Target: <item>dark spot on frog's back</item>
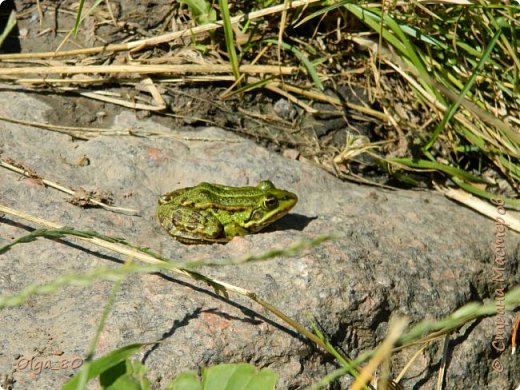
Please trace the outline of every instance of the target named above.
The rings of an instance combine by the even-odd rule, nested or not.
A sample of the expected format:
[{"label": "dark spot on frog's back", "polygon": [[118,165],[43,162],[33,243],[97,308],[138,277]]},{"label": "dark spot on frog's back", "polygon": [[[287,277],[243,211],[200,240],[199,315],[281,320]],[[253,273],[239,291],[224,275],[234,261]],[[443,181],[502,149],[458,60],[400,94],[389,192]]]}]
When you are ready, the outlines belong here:
[{"label": "dark spot on frog's back", "polygon": [[208,218],[203,215],[196,213],[197,214],[192,214],[186,222],[185,227],[189,230],[193,231],[197,230],[202,226],[206,225],[208,222]]}]

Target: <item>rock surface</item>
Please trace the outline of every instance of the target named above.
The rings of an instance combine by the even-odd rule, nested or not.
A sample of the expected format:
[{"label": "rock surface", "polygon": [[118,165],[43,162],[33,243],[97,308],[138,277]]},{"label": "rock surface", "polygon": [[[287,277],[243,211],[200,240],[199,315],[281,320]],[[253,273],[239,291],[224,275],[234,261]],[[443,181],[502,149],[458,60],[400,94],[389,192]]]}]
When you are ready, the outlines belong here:
[{"label": "rock surface", "polygon": [[[384,338],[390,316],[404,314],[413,323],[425,318],[441,318],[469,301],[492,299],[496,285],[492,282],[494,222],[435,193],[385,190],[341,182],[311,164],[286,160],[252,143],[215,127],[197,131],[170,131],[177,138],[101,136],[89,141],[74,141],[67,135],[1,121],[0,130],[1,157],[16,160],[35,170],[39,175],[69,187],[111,192],[118,206],[140,209],[141,217],[114,213],[95,208],[82,209],[67,202],[69,196],[4,169],[0,170],[0,203],[60,224],[120,237],[137,245],[150,248],[175,261],[230,258],[263,251],[331,232],[339,237],[294,257],[199,270],[205,274],[250,290],[307,326],[310,318],[316,320],[333,342],[352,357],[374,346]],[[219,297],[205,285],[190,280],[153,274],[132,276],[123,283],[98,345],[97,356],[131,343],[163,340],[138,356],[146,364],[154,388],[159,388],[180,371],[223,362],[247,362],[272,369],[279,374],[279,389],[298,388],[313,383],[335,368],[332,361],[259,306],[241,296]],[[84,358],[112,285],[105,280],[88,287],[68,286],[53,295],[34,296],[25,304],[3,310],[0,332],[0,373],[15,378],[14,389],[56,389],[78,370],[69,366]],[[234,185],[254,185],[261,179],[270,179],[277,186],[298,193],[300,201],[290,214],[269,229],[222,245],[185,246],[171,239],[153,218],[158,196],[173,189],[206,181]],[[55,241],[40,239],[33,243],[18,245],[0,257],[0,294],[11,296],[32,283],[47,283],[68,272],[85,272],[99,266],[119,267],[115,254],[67,239]],[[517,385],[520,369],[507,352],[499,356],[505,371],[494,373],[491,364],[497,356],[491,344],[495,330],[494,318],[487,318],[453,333],[449,346],[445,385],[449,389],[507,389]],[[405,389],[434,389],[442,353],[442,341],[436,341],[416,359],[402,380]],[[18,90],[0,89],[0,115],[43,123],[45,111],[53,108]],[[519,236],[509,231],[505,240],[507,253],[505,289],[519,283]],[[7,215],[0,219],[0,242],[1,247],[37,227]],[[139,120],[129,111],[118,116],[114,127],[120,129],[161,127],[150,120]],[[395,376],[417,349],[409,349],[395,357],[393,371]],[[57,365],[66,359],[68,368],[38,370],[37,362]],[[33,370],[23,362],[33,356]],[[90,164],[79,164],[85,155]]]}]

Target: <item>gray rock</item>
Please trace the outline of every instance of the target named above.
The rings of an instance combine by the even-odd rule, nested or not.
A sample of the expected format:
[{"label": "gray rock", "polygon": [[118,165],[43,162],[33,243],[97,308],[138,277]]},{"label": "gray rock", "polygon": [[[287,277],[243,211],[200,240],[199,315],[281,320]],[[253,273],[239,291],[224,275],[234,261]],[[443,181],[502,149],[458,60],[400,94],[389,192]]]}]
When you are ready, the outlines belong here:
[{"label": "gray rock", "polygon": [[[390,316],[404,314],[414,323],[424,318],[441,318],[467,302],[493,298],[494,285],[491,279],[493,263],[494,222],[432,192],[388,191],[341,182],[311,164],[287,160],[237,136],[212,127],[199,131],[170,131],[179,138],[102,136],[86,141],[75,141],[69,136],[35,128],[0,122],[0,147],[2,155],[23,163],[45,178],[70,187],[111,192],[118,206],[140,209],[141,216],[118,214],[95,208],[82,209],[67,202],[69,196],[5,170],[0,170],[0,197],[3,204],[64,225],[125,238],[136,245],[149,247],[176,261],[238,257],[250,252],[260,253],[272,247],[285,247],[296,240],[309,239],[325,233],[335,233],[339,238],[294,257],[238,265],[202,268],[201,273],[251,290],[306,326],[314,318],[334,343],[352,357],[375,346],[384,338]],[[123,283],[98,345],[97,357],[131,342],[164,341],[143,351],[138,357],[146,364],[155,389],[181,371],[222,362],[250,362],[260,367],[268,366],[279,374],[279,389],[298,388],[314,382],[335,368],[332,361],[276,318],[246,298],[232,294],[229,299],[218,296],[205,285],[179,277],[154,274],[132,276]],[[0,373],[11,375],[16,381],[14,389],[54,389],[78,371],[70,366],[84,358],[112,285],[105,280],[88,287],[68,286],[53,295],[34,296],[24,305],[3,310],[0,332]],[[254,185],[261,179],[270,179],[275,185],[296,192],[301,199],[291,214],[266,230],[222,245],[185,246],[173,240],[161,229],[154,216],[158,196],[173,189],[206,181],[234,185]],[[98,248],[66,239],[53,241],[43,239],[18,246],[0,257],[0,293],[14,294],[30,284],[50,282],[61,274],[87,271],[100,266],[118,267],[118,256]],[[506,352],[500,356],[506,370],[495,374],[490,366],[496,355],[491,345],[495,327],[493,317],[465,326],[451,338],[445,384],[448,389],[511,389],[520,376],[520,368]],[[442,351],[442,342],[435,342],[414,362],[402,381],[405,388],[434,389]],[[5,89],[0,91],[1,115],[42,122],[46,110],[52,109],[27,94]],[[505,289],[519,283],[519,237],[510,231],[506,237],[507,267]],[[0,246],[37,228],[10,216],[2,216],[0,226]],[[129,112],[119,115],[113,128],[169,130]],[[393,357],[393,371],[396,375],[417,349],[411,348]],[[67,368],[37,370],[38,362],[56,365],[67,360]],[[32,356],[33,367],[22,366]],[[78,164],[83,155],[91,163]]]}]

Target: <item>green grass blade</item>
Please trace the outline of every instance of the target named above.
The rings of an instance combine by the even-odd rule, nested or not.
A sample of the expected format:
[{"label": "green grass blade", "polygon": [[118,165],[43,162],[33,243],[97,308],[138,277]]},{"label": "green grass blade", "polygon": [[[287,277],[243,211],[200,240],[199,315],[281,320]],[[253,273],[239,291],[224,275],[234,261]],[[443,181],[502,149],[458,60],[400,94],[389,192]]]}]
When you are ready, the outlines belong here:
[{"label": "green grass blade", "polygon": [[77,34],[79,27],[80,22],[81,24],[81,16],[84,5],[84,0],[80,0],[77,13],[76,16],[75,23],[73,29],[74,34]]},{"label": "green grass blade", "polygon": [[332,5],[320,8],[316,11],[307,16],[299,21],[298,23],[293,26],[293,28],[296,28],[302,25],[315,18],[323,15],[327,13],[335,10],[339,8],[343,7],[343,5],[351,1],[342,1],[332,4]]},{"label": "green grass blade", "polygon": [[234,37],[229,8],[227,0],[219,0],[219,6],[221,14],[225,36],[225,41],[229,57],[229,59],[235,79],[238,80],[240,77],[239,65],[238,58],[236,53],[234,41]]},{"label": "green grass blade", "polygon": [[[478,188],[461,180],[456,177],[452,177],[453,182],[466,191],[481,198],[490,200],[497,197],[497,194],[493,194],[484,190]],[[506,198],[501,197],[503,198],[507,207],[520,208],[520,200],[516,199]]]},{"label": "green grass blade", "polygon": [[80,0],[79,6],[78,9],[76,16],[75,23],[73,29],[74,34],[77,34],[79,27],[79,26],[83,20],[91,14],[91,12],[104,0],[96,0],[96,2],[91,6],[86,14],[82,15],[82,11],[84,6],[84,0]]},{"label": "green grass blade", "polygon": [[442,120],[438,124],[435,129],[429,142],[424,146],[424,150],[428,150],[433,145],[443,129],[448,122],[453,116],[459,107],[464,98],[473,85],[477,77],[480,73],[483,67],[486,62],[499,38],[502,33],[502,30],[497,30],[494,35],[483,54],[477,66],[465,86],[456,102],[454,102],[446,112]]},{"label": "green grass blade", "polygon": [[384,39],[397,49],[403,56],[409,60],[420,76],[419,82],[432,94],[442,101],[442,98],[434,88],[432,88],[430,76],[423,62],[417,53],[414,46],[403,31],[400,25],[392,19],[389,15],[385,14],[383,18],[384,24],[389,27],[391,31],[382,28],[381,21],[381,16],[378,10],[369,10],[355,4],[348,3],[343,6],[359,19],[370,27],[375,31],[382,35]]},{"label": "green grass blade", "polygon": [[458,177],[466,181],[484,184],[492,185],[493,184],[479,177],[470,174],[461,169],[432,161],[422,160],[412,160],[408,158],[393,158],[386,161],[393,163],[401,164],[407,166],[411,168],[422,169],[435,170],[443,172],[452,176]]},{"label": "green grass blade", "polygon": [[[517,164],[513,163],[511,159],[506,158],[504,155],[500,155],[499,158],[500,164],[506,168],[511,175],[513,175],[516,180],[520,180],[520,166]],[[518,159],[515,160],[518,162]]]},{"label": "green grass blade", "polygon": [[4,41],[16,25],[16,11],[12,10],[7,21],[6,25],[4,29],[0,35],[0,49],[2,46]]},{"label": "green grass blade", "polygon": [[305,54],[299,50],[295,47],[284,42],[280,42],[277,40],[271,39],[267,39],[263,42],[281,45],[285,49],[290,51],[300,60],[307,70],[315,85],[315,86],[321,90],[325,90],[324,89],[323,85],[315,67]]},{"label": "green grass blade", "polygon": [[[76,387],[78,389],[85,389],[87,384],[89,380],[88,377],[93,364],[92,359],[95,353],[97,346],[99,342],[100,336],[112,307],[115,300],[116,295],[121,285],[121,280],[118,280],[113,284],[111,292],[107,300],[102,314],[97,326],[95,335],[90,344],[87,354],[87,358],[79,376],[79,381]],[[130,262],[125,264],[122,268],[125,268],[132,264]]]}]

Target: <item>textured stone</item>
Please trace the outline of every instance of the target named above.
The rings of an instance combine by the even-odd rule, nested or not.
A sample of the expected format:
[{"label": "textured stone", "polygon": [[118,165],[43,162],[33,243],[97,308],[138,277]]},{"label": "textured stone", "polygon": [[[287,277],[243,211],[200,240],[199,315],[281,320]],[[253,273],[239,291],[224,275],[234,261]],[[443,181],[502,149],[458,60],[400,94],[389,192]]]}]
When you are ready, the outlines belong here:
[{"label": "textured stone", "polygon": [[[141,216],[118,214],[95,208],[82,209],[67,202],[71,197],[5,170],[0,170],[0,197],[2,204],[66,226],[122,237],[137,245],[148,247],[175,261],[238,257],[251,252],[260,253],[272,247],[285,247],[296,240],[309,239],[325,233],[335,233],[338,238],[300,255],[247,264],[201,268],[201,273],[249,289],[307,326],[313,318],[339,347],[353,357],[382,341],[391,315],[404,314],[414,323],[424,318],[441,318],[467,302],[493,298],[494,285],[491,280],[493,262],[494,222],[433,192],[391,191],[342,182],[310,164],[286,160],[251,142],[214,127],[195,131],[170,131],[178,138],[101,136],[89,141],[77,141],[66,135],[0,121],[0,145],[2,157],[17,160],[47,179],[75,188],[111,192],[118,206],[140,209]],[[138,356],[149,367],[149,376],[155,389],[181,371],[222,362],[250,362],[260,367],[268,366],[280,374],[279,389],[295,388],[313,383],[335,368],[331,360],[262,308],[243,297],[231,294],[229,299],[218,296],[203,284],[174,275],[135,275],[123,281],[97,348],[97,356],[129,343],[164,341],[146,349]],[[3,310],[0,332],[0,373],[12,375],[16,381],[14,388],[52,389],[64,383],[77,369],[16,369],[16,358],[34,356],[34,362],[83,359],[112,286],[105,280],[88,287],[66,286],[56,294],[31,297],[26,304]],[[300,201],[290,214],[270,228],[224,245],[185,246],[173,240],[161,229],[154,216],[158,195],[174,189],[206,181],[232,185],[254,185],[261,179],[270,179],[277,186],[298,193]],[[85,272],[99,266],[119,267],[117,255],[95,247],[67,239],[53,241],[43,239],[16,247],[0,257],[0,293],[14,294],[32,283],[46,283],[67,272]],[[515,378],[520,378],[520,369],[506,352],[501,357],[506,371],[494,374],[490,364],[496,356],[490,344],[494,333],[493,318],[467,325],[451,336],[445,386],[451,389],[513,388]],[[442,351],[442,340],[421,354],[403,378],[405,388],[434,389]],[[48,107],[25,93],[2,89],[0,115],[41,122]],[[507,265],[505,288],[519,283],[519,238],[511,231],[506,235]],[[28,233],[34,226],[10,216],[0,218],[0,246]],[[128,112],[118,115],[114,129],[168,129]],[[394,356],[393,372],[397,374],[416,349]],[[90,164],[79,164],[85,155]]]}]

